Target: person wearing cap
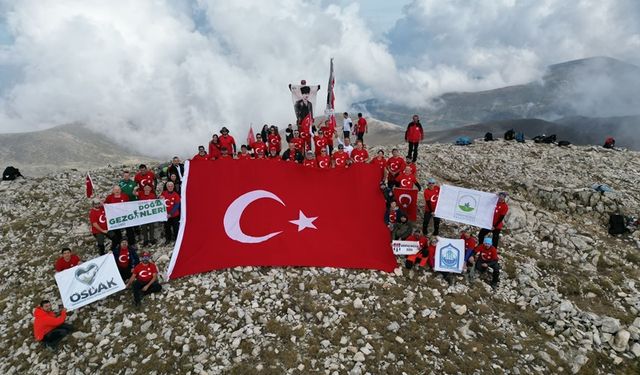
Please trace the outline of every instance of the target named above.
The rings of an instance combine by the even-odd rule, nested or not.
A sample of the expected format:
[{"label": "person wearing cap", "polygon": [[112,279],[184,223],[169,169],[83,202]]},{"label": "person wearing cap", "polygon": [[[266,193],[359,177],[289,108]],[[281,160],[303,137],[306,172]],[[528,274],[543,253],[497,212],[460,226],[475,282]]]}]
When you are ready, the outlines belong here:
[{"label": "person wearing cap", "polygon": [[77,255],[72,253],[70,247],[64,247],[61,251],[61,255],[56,261],[54,267],[56,272],[60,272],[67,269],[74,267],[81,263],[80,259]]},{"label": "person wearing cap", "polygon": [[221,130],[221,134],[219,137],[220,151],[221,149],[221,152],[223,147],[227,148],[227,152],[231,155],[235,154],[237,150],[236,149],[236,144],[234,138],[230,135],[229,134],[229,130],[225,127],[224,126]]},{"label": "person wearing cap", "polygon": [[405,160],[401,157],[397,148],[393,148],[392,151],[392,156],[387,160],[386,165],[386,171],[388,182],[389,187],[392,187],[396,185],[396,178],[400,172],[404,170],[406,166]]},{"label": "person wearing cap", "polygon": [[248,152],[248,148],[245,144],[241,145],[241,149],[239,153],[237,153],[237,160],[247,160],[252,159],[252,155]]},{"label": "person wearing cap", "polygon": [[143,296],[152,293],[156,293],[161,291],[163,287],[159,284],[158,277],[158,270],[156,264],[151,261],[151,253],[144,251],[140,258],[140,262],[133,268],[132,273],[127,282],[126,287],[131,287],[134,299],[134,304],[139,307]]},{"label": "person wearing cap", "polygon": [[339,146],[341,145],[343,146],[343,150],[351,159],[351,154],[354,149],[350,142],[350,138],[346,137],[343,142],[339,137],[338,140]]},{"label": "person wearing cap", "polygon": [[393,229],[392,234],[392,240],[404,240],[412,234],[414,229],[412,223],[408,219],[404,213],[398,217]]},{"label": "person wearing cap", "polygon": [[475,270],[481,273],[486,272],[490,267],[492,270],[492,274],[491,287],[496,288],[499,282],[500,269],[498,251],[492,244],[492,240],[489,236],[483,239],[482,244],[477,246],[475,250]]},{"label": "person wearing cap", "polygon": [[118,245],[116,241],[114,244],[114,236],[113,232],[109,232],[107,228],[106,217],[103,204],[99,199],[95,198],[92,201],[92,207],[89,213],[89,219],[91,228],[91,232],[97,242],[97,246],[99,255],[105,255],[105,238],[111,239],[111,248]]},{"label": "person wearing cap", "polygon": [[251,143],[249,146],[253,153],[254,157],[255,158],[260,151],[264,157],[264,155],[267,149],[267,144],[264,142],[260,133],[256,134],[256,138],[255,142]]},{"label": "person wearing cap", "polygon": [[167,182],[165,186],[167,191],[162,191],[161,198],[165,200],[168,220],[164,222],[165,240],[165,246],[176,240],[178,234],[180,218],[180,208],[181,200],[180,195],[175,192],[173,182]]},{"label": "person wearing cap", "polygon": [[129,200],[135,200],[135,196],[138,189],[138,184],[131,178],[129,170],[123,170],[122,175],[122,179],[118,182],[118,186],[122,189],[120,190],[129,197]]},{"label": "person wearing cap", "polygon": [[119,246],[112,250],[118,269],[123,281],[126,282],[130,278],[132,273],[132,269],[139,263],[139,258],[137,253],[137,249],[135,245],[129,245],[127,239],[122,239]]},{"label": "person wearing cap", "polygon": [[337,151],[333,153],[332,158],[334,168],[347,168],[350,163],[349,162],[349,155],[344,151],[344,147],[343,143],[338,145],[338,149]]},{"label": "person wearing cap", "polygon": [[290,147],[286,150],[285,150],[282,156],[282,160],[285,161],[289,162],[302,163],[303,159],[303,156],[301,152],[296,149],[296,145],[294,142],[290,142],[288,146]]},{"label": "person wearing cap", "polygon": [[275,147],[270,147],[269,150],[268,159],[271,159],[279,161],[282,160],[280,157],[278,149]]},{"label": "person wearing cap", "polygon": [[39,305],[34,309],[33,316],[34,316],[33,329],[35,340],[43,343],[48,350],[55,351],[59,342],[70,333],[74,331],[74,327],[70,324],[65,322],[67,315],[66,309],[62,308],[59,315],[54,312],[50,301],[45,299],[41,301]]},{"label": "person wearing cap", "polygon": [[370,163],[377,166],[380,170],[381,176],[381,181],[384,181],[386,170],[386,160],[384,154],[384,150],[381,149],[377,151],[376,156],[372,159]]},{"label": "person wearing cap", "polygon": [[493,218],[493,225],[491,229],[483,228],[479,230],[478,237],[478,242],[482,243],[486,235],[491,232],[492,234],[492,244],[497,250],[499,242],[500,234],[504,224],[504,220],[507,214],[509,209],[506,199],[508,195],[506,192],[500,192],[498,195],[498,201],[496,205]]},{"label": "person wearing cap", "polygon": [[305,158],[302,165],[305,167],[312,168],[316,168],[317,164],[316,160],[312,151],[307,151],[306,154]]},{"label": "person wearing cap", "polygon": [[428,238],[424,236],[420,228],[415,228],[413,232],[410,236],[406,238],[406,241],[417,241],[419,244],[419,250],[416,254],[410,255],[405,256],[405,266],[407,269],[411,269],[415,266],[419,266],[424,267],[427,265],[428,257],[428,246],[429,242]]},{"label": "person wearing cap", "polygon": [[364,147],[363,143],[361,141],[357,141],[355,149],[350,153],[350,156],[354,163],[367,163],[369,158],[369,156],[368,152]]},{"label": "person wearing cap", "polygon": [[139,189],[143,189],[144,185],[149,184],[155,189],[157,182],[155,172],[148,170],[146,164],[140,164],[138,169],[138,173],[135,175],[134,180],[138,185]]},{"label": "person wearing cap", "polygon": [[200,161],[211,160],[209,155],[205,149],[206,148],[202,145],[201,145],[199,146],[198,147],[198,153],[192,157],[191,161]]},{"label": "person wearing cap", "polygon": [[423,222],[423,232],[426,233],[428,232],[428,227],[431,220],[433,217],[433,235],[436,236],[439,234],[439,227],[441,220],[440,218],[434,216],[439,196],[440,188],[436,183],[436,179],[430,177],[427,181],[427,185],[423,193],[425,201],[425,206]]},{"label": "person wearing cap", "polygon": [[[149,223],[140,225],[140,233],[142,236],[143,246],[148,246],[156,243],[154,230],[155,228],[155,223]],[[146,185],[143,191],[138,191],[137,198],[139,200],[152,200],[157,199],[157,195],[152,189],[150,185]],[[175,183],[174,178],[175,174],[172,173],[170,176],[170,181]],[[166,190],[166,183],[164,187]]]},{"label": "person wearing cap", "polygon": [[330,169],[331,167],[331,159],[329,155],[327,153],[327,148],[322,148],[320,154],[316,158],[317,163],[317,167],[320,169]]},{"label": "person wearing cap", "polygon": [[326,151],[327,149],[327,141],[322,129],[321,128],[313,138],[315,153],[316,158],[320,156],[323,149]]}]

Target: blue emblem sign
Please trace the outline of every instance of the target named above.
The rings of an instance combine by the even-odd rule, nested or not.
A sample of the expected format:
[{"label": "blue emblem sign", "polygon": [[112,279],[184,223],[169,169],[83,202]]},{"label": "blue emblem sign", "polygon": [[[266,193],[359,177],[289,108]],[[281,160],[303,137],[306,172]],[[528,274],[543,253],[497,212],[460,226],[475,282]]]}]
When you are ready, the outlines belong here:
[{"label": "blue emblem sign", "polygon": [[461,251],[457,248],[451,244],[448,244],[441,249],[440,256],[440,268],[453,270],[457,271],[461,255]]}]

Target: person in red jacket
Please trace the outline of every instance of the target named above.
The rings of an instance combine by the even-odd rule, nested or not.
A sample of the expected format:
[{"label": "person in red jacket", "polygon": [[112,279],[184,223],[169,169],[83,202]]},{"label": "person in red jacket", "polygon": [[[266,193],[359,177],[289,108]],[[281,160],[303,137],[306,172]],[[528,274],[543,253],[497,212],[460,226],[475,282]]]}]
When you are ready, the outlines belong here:
[{"label": "person in red jacket", "polygon": [[154,189],[156,188],[156,176],[154,172],[147,169],[147,166],[144,164],[139,164],[139,172],[135,175],[134,180],[138,185],[139,189],[141,189],[147,184],[151,184]]},{"label": "person in red jacket", "polygon": [[131,277],[127,281],[126,288],[131,287],[133,293],[135,306],[140,306],[143,295],[159,292],[162,290],[162,286],[158,283],[158,270],[156,265],[151,260],[151,254],[148,252],[143,252],[140,258],[140,262],[133,268]]},{"label": "person in red jacket", "polygon": [[372,159],[370,163],[377,166],[380,170],[381,175],[381,181],[384,181],[386,170],[386,164],[387,160],[385,159],[384,152],[383,150],[378,150],[376,156]]},{"label": "person in red jacket", "polygon": [[407,158],[411,158],[414,163],[417,159],[418,151],[418,147],[419,143],[423,140],[424,136],[423,129],[419,119],[419,115],[414,115],[412,121],[408,124],[407,129],[405,133],[405,139],[409,145]]},{"label": "person in red jacket", "polygon": [[338,145],[338,149],[334,154],[333,152],[332,159],[334,168],[347,168],[349,164],[349,156],[344,150],[344,145],[340,144]]},{"label": "person in red jacket", "polygon": [[486,272],[490,267],[492,270],[491,288],[496,288],[499,282],[500,267],[499,262],[499,257],[496,248],[492,244],[492,238],[486,237],[481,245],[478,245],[475,250],[475,269],[481,273]]},{"label": "person in red jacket", "polygon": [[111,241],[111,249],[118,245],[117,244],[114,239],[114,233],[108,231],[106,221],[106,216],[102,202],[98,199],[94,198],[92,201],[92,207],[89,213],[89,219],[91,228],[91,232],[97,242],[97,247],[100,255],[105,255],[105,238],[109,238]]},{"label": "person in red jacket", "polygon": [[392,151],[392,156],[387,160],[386,169],[387,169],[388,183],[389,187],[393,187],[396,183],[396,179],[397,175],[405,169],[406,165],[405,161],[399,154],[399,150],[395,148]]},{"label": "person in red jacket", "polygon": [[213,134],[212,137],[211,141],[209,142],[208,151],[208,155],[210,156],[211,160],[216,160],[220,155],[220,148],[219,137],[217,134]]},{"label": "person in red jacket", "polygon": [[478,238],[478,242],[482,243],[486,235],[490,232],[492,232],[492,243],[493,247],[498,248],[500,234],[503,227],[504,221],[509,209],[506,199],[508,195],[506,192],[500,192],[498,195],[498,201],[494,212],[493,223],[491,230],[483,228],[479,231]]},{"label": "person in red jacket", "polygon": [[320,154],[316,159],[317,163],[317,167],[320,169],[330,169],[331,167],[331,157],[328,155],[326,147],[322,149]]},{"label": "person in red jacket", "polygon": [[162,192],[161,196],[165,201],[167,212],[167,216],[168,220],[164,223],[166,246],[177,239],[180,221],[180,195],[175,192],[173,182],[166,182],[166,191]]},{"label": "person in red jacket", "polygon": [[361,141],[357,141],[355,149],[351,152],[351,159],[352,159],[354,163],[367,163],[369,156],[368,152],[364,147],[363,143]]},{"label": "person in red jacket", "polygon": [[74,267],[81,263],[81,261],[79,257],[71,252],[71,249],[68,247],[64,247],[61,252],[61,256],[56,260],[54,267],[57,273],[67,269]]},{"label": "person in red jacket", "polygon": [[49,300],[42,300],[39,305],[34,311],[34,320],[33,327],[35,340],[43,343],[47,349],[54,351],[57,347],[57,345],[65,336],[74,331],[74,327],[71,324],[65,323],[66,317],[67,316],[66,309],[61,309],[59,317],[53,310]]},{"label": "person in red jacket", "polygon": [[260,152],[264,155],[267,151],[267,144],[263,142],[262,137],[260,133],[259,132],[256,136],[256,141],[251,144],[250,147],[252,149],[254,157]]},{"label": "person in red jacket", "polygon": [[415,266],[425,267],[427,263],[428,257],[428,245],[429,241],[427,237],[425,237],[420,229],[415,228],[413,234],[406,238],[406,241],[419,241],[419,249],[418,253],[411,255],[407,255],[405,261],[405,266],[407,269],[411,269]]},{"label": "person in red jacket", "polygon": [[236,153],[236,145],[235,141],[233,137],[229,135],[229,130],[225,127],[224,126],[221,130],[221,136],[219,137],[219,141],[221,152],[223,147],[226,147],[228,152],[232,155]]},{"label": "person in red jacket", "polygon": [[436,236],[439,234],[439,227],[441,219],[434,216],[439,196],[440,188],[436,183],[436,179],[430,177],[427,181],[427,185],[423,193],[425,201],[425,206],[423,224],[423,232],[426,233],[428,232],[428,227],[432,217],[433,219],[433,235]]}]

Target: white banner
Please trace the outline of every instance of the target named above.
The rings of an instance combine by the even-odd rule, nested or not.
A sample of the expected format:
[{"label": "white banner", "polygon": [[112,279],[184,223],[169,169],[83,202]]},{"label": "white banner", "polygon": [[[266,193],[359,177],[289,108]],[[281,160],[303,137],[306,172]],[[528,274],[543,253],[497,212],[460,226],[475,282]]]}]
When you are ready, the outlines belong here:
[{"label": "white banner", "polygon": [[70,311],[104,298],[126,288],[118,270],[113,254],[109,253],[86,262],[74,267],[55,274],[56,283],[60,292],[64,307]]},{"label": "white banner", "polygon": [[163,199],[148,200],[125,202],[104,205],[108,230],[120,229],[128,227],[136,226],[154,222],[167,221],[166,203]]},{"label": "white banner", "polygon": [[434,271],[457,273],[462,273],[464,264],[465,248],[465,241],[462,239],[455,239],[439,238],[436,247],[434,267]]},{"label": "white banner", "polygon": [[420,250],[420,246],[418,241],[405,241],[393,240],[392,245],[393,255],[411,255],[416,254]]},{"label": "white banner", "polygon": [[490,193],[448,185],[442,185],[440,191],[435,216],[444,219],[458,222],[484,228],[491,229],[493,225],[493,217],[498,199],[497,194]]}]

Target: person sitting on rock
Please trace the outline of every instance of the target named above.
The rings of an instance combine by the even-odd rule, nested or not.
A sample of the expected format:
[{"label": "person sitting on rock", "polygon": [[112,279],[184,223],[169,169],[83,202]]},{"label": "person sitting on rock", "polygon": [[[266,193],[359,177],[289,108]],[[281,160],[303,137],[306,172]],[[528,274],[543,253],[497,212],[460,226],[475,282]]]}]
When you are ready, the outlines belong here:
[{"label": "person sitting on rock", "polygon": [[71,252],[71,249],[68,247],[64,247],[61,252],[61,256],[57,260],[55,263],[55,268],[56,272],[60,272],[67,269],[74,267],[81,263],[81,261],[79,257]]},{"label": "person sitting on rock", "polygon": [[465,263],[464,270],[471,272],[473,271],[474,261],[474,253],[477,246],[477,242],[473,236],[471,236],[469,232],[464,229],[461,233],[460,239],[463,239],[465,242],[465,258],[464,256]]},{"label": "person sitting on rock", "polygon": [[498,202],[495,209],[493,219],[493,225],[491,230],[483,228],[479,231],[478,238],[478,242],[483,243],[486,235],[492,231],[493,247],[498,248],[500,234],[503,227],[504,221],[509,209],[506,199],[508,195],[506,192],[500,192],[498,195]]},{"label": "person sitting on rock", "polygon": [[394,226],[392,233],[392,240],[404,240],[408,237],[413,233],[413,225],[408,219],[406,215],[402,214],[398,219]]},{"label": "person sitting on rock", "polygon": [[496,288],[499,282],[500,268],[497,250],[492,244],[492,240],[490,237],[486,237],[481,245],[478,245],[475,250],[475,268],[477,272],[484,273],[490,268],[492,269],[492,274],[491,287]]},{"label": "person sitting on rock", "polygon": [[151,254],[148,252],[143,252],[140,259],[140,263],[135,266],[126,286],[132,288],[134,299],[134,303],[136,306],[140,306],[143,295],[159,292],[163,289],[159,283],[158,278],[158,270],[155,263],[151,262]]},{"label": "person sitting on rock", "polygon": [[406,238],[406,241],[419,241],[419,251],[415,254],[411,255],[407,255],[405,259],[405,266],[407,269],[411,269],[415,266],[425,267],[427,265],[428,255],[428,246],[429,242],[428,238],[424,236],[420,228],[415,228],[412,235]]},{"label": "person sitting on rock", "polygon": [[59,342],[66,336],[74,330],[74,328],[71,324],[65,323],[66,317],[67,316],[66,309],[61,309],[59,317],[52,309],[52,306],[49,300],[42,300],[37,308],[36,307],[33,313],[34,317],[33,330],[36,341],[42,342],[46,348],[54,352]]},{"label": "person sitting on rock", "polygon": [[132,273],[132,269],[140,262],[137,252],[137,248],[133,245],[129,246],[127,239],[122,239],[119,246],[113,250],[113,254],[120,274],[124,282],[128,281],[131,277]]}]

